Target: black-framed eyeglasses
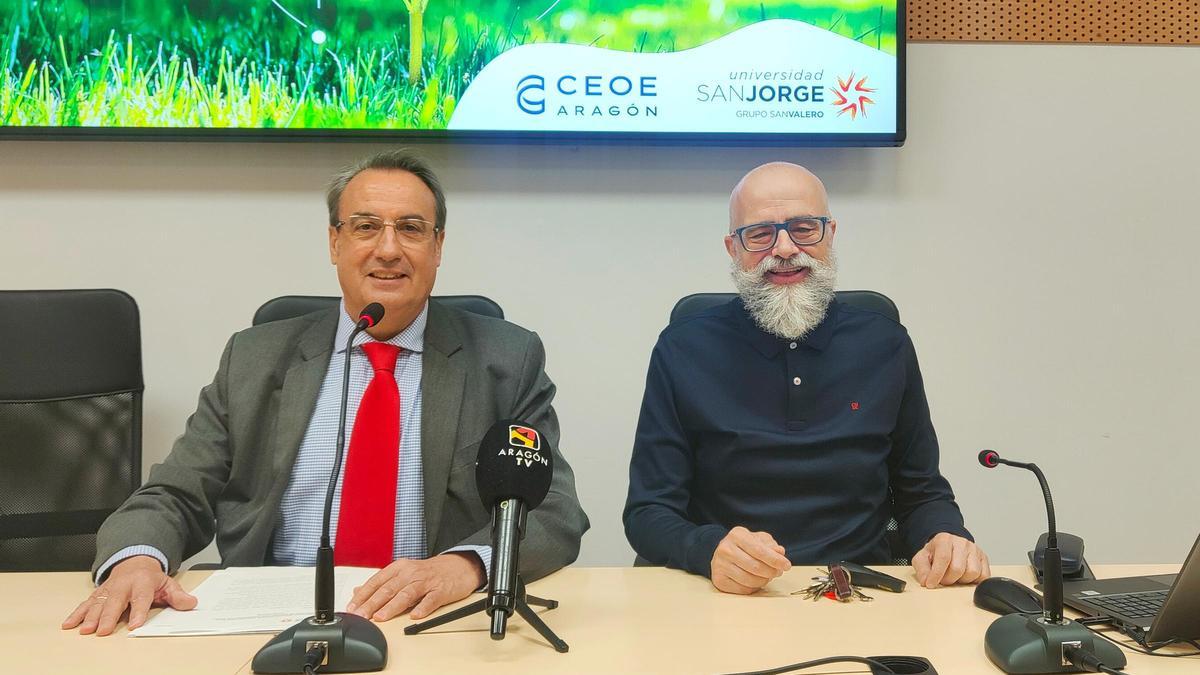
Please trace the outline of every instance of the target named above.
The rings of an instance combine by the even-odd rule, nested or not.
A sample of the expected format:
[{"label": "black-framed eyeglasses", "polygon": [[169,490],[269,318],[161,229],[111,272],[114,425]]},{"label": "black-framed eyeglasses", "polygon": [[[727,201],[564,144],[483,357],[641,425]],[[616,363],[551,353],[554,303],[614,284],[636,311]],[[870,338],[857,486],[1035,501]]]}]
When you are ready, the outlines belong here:
[{"label": "black-framed eyeglasses", "polygon": [[355,215],[343,221],[338,221],[336,226],[339,231],[345,231],[354,240],[364,242],[372,242],[378,239],[386,227],[391,226],[402,243],[420,244],[428,242],[441,228],[430,222],[417,218],[402,218],[390,221],[375,216],[361,215]]},{"label": "black-framed eyeglasses", "polygon": [[827,226],[831,218],[827,216],[802,216],[775,223],[761,223],[744,226],[733,231],[733,235],[747,252],[760,252],[774,248],[779,231],[786,231],[792,242],[798,246],[811,246],[819,243],[823,240]]}]

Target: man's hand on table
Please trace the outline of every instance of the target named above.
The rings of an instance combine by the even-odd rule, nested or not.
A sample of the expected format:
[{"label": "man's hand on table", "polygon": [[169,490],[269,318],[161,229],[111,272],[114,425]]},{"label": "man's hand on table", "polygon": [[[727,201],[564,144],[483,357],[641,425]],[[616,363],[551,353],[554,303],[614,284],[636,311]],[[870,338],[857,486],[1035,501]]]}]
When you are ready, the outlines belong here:
[{"label": "man's hand on table", "polygon": [[924,547],[913,556],[912,563],[918,583],[927,588],[933,588],[958,584],[973,584],[990,577],[991,573],[987,554],[973,542],[967,539],[947,533],[939,533],[930,539]]},{"label": "man's hand on table", "polygon": [[463,599],[487,582],[482,562],[476,554],[471,552],[450,552],[424,560],[399,559],[378,572],[355,590],[351,601],[346,608],[348,612],[379,621],[389,620],[408,612],[412,619],[423,619],[442,606]]},{"label": "man's hand on table", "polygon": [[158,560],[148,556],[134,556],[114,565],[103,583],[63,621],[61,627],[67,631],[78,627],[81,635],[95,634],[102,637],[112,634],[122,617],[128,612],[128,624],[131,631],[145,623],[151,606],[169,606],[178,610],[190,610],[196,606],[197,599],[182,589],[179,583],[164,572]]},{"label": "man's hand on table", "polygon": [[744,595],[753,593],[791,568],[791,564],[785,555],[785,550],[767,532],[752,532],[744,527],[733,527],[718,545],[711,560],[711,582],[717,589],[724,592]]}]

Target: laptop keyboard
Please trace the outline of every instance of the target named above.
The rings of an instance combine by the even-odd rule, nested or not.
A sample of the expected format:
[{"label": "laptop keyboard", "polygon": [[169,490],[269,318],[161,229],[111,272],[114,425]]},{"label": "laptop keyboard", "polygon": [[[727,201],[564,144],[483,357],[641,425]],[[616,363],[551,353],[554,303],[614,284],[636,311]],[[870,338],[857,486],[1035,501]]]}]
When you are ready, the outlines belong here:
[{"label": "laptop keyboard", "polygon": [[1155,617],[1161,609],[1168,593],[1167,590],[1087,597],[1088,602],[1111,612],[1120,614],[1130,617]]}]

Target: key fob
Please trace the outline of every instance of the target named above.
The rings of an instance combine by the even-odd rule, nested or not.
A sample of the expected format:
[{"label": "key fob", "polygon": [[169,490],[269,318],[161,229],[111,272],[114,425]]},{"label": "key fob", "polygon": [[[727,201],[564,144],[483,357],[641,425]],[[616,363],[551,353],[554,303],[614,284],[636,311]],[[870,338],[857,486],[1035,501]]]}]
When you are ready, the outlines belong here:
[{"label": "key fob", "polygon": [[833,582],[833,592],[838,600],[842,602],[847,602],[853,597],[853,591],[851,585],[851,575],[844,566],[836,565],[831,565],[829,568],[831,581]]}]

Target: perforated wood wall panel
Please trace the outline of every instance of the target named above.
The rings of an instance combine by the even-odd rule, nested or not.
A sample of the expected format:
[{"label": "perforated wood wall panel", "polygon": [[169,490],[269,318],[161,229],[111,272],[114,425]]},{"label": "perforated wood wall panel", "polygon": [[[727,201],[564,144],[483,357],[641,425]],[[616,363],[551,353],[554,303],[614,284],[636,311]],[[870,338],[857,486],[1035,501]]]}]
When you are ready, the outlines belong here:
[{"label": "perforated wood wall panel", "polygon": [[1174,44],[1200,44],[1200,0],[907,0],[907,38],[911,41],[976,41]]}]

